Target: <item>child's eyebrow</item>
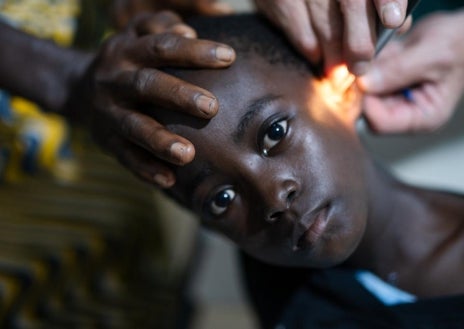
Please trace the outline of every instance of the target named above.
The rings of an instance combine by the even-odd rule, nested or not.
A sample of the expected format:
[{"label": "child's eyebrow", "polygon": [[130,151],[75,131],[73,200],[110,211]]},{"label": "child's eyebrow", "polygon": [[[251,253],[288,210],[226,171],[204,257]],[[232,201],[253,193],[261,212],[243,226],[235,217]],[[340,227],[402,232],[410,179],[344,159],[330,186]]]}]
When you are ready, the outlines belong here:
[{"label": "child's eyebrow", "polygon": [[271,103],[275,101],[281,97],[281,96],[269,94],[254,100],[253,100],[248,104],[246,112],[242,115],[237,125],[237,127],[234,131],[232,135],[234,141],[237,145],[242,139],[246,129],[253,118],[263,110]]},{"label": "child's eyebrow", "polygon": [[214,174],[213,168],[212,168],[211,164],[207,163],[202,166],[202,167],[198,173],[196,174],[188,185],[186,190],[191,197],[190,200],[191,204],[193,204],[193,200],[195,191],[207,178]]}]

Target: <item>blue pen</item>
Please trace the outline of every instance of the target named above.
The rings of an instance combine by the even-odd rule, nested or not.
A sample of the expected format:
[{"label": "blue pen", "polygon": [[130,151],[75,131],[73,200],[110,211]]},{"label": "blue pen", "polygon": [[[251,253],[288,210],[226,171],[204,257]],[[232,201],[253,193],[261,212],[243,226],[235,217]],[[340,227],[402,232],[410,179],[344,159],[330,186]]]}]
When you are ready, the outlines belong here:
[{"label": "blue pen", "polygon": [[401,91],[402,96],[406,99],[406,101],[410,102],[414,102],[414,98],[412,92],[413,91],[409,88],[406,88]]}]

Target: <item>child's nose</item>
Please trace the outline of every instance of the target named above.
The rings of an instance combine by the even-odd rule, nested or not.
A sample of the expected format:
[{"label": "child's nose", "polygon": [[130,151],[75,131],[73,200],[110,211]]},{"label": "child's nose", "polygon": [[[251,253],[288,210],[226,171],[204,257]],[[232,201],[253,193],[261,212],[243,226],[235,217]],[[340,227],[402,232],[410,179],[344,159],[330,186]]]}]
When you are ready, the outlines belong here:
[{"label": "child's nose", "polygon": [[298,193],[299,188],[298,184],[295,180],[291,179],[279,180],[277,179],[271,183],[269,190],[267,192],[267,205],[268,209],[265,218],[267,222],[272,223],[283,218],[290,208],[292,204]]}]

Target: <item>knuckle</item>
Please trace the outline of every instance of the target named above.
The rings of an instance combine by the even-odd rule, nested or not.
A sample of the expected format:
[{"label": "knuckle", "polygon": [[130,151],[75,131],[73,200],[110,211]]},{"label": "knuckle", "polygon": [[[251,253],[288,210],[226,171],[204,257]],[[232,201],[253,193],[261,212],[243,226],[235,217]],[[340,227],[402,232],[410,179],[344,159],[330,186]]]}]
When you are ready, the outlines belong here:
[{"label": "knuckle", "polygon": [[138,131],[141,124],[139,117],[137,116],[135,112],[129,111],[122,115],[120,120],[119,123],[119,127],[122,133],[130,138],[134,136],[135,132],[137,132]]},{"label": "knuckle", "polygon": [[353,41],[348,43],[347,47],[347,51],[349,56],[354,59],[361,60],[369,60],[374,56],[375,52],[375,48],[373,43],[368,41],[364,41],[356,42],[358,41]]},{"label": "knuckle", "polygon": [[345,12],[350,12],[358,10],[360,5],[359,0],[339,0],[339,4],[342,11]]},{"label": "knuckle", "polygon": [[138,96],[143,98],[143,97],[146,93],[147,88],[153,84],[156,80],[158,76],[157,72],[156,71],[152,71],[148,72],[146,70],[140,69],[139,69],[134,74],[132,83],[134,87],[134,89],[137,95]]},{"label": "knuckle", "polygon": [[318,50],[318,43],[317,38],[306,35],[307,36],[302,36],[302,37],[296,40],[296,43],[300,48],[310,52],[314,52]]},{"label": "knuckle", "polygon": [[166,148],[163,142],[163,136],[167,131],[164,126],[157,126],[146,129],[143,117],[139,115],[135,112],[129,111],[122,116],[120,123],[120,129],[125,136],[130,139],[138,141],[138,144],[144,145],[150,149],[153,152],[158,155],[162,153],[166,155],[170,153],[164,149]]},{"label": "knuckle", "polygon": [[174,34],[168,33],[163,33],[156,36],[152,48],[154,55],[158,58],[166,58],[170,56],[170,55],[178,50],[180,46],[180,38]]},{"label": "knuckle", "polygon": [[165,144],[162,137],[164,135],[169,131],[163,126],[159,126],[152,129],[146,130],[142,137],[146,141],[146,145],[149,145],[151,151],[158,155],[164,155],[164,157],[169,157],[170,153]]},{"label": "knuckle", "polygon": [[154,19],[157,20],[158,20],[166,24],[172,24],[181,22],[182,20],[179,15],[171,11],[167,10],[161,10],[154,15]]},{"label": "knuckle", "polygon": [[170,103],[174,106],[184,110],[188,108],[191,102],[194,102],[195,98],[195,95],[192,95],[190,88],[183,83],[175,83],[169,86],[167,91],[170,96]]}]

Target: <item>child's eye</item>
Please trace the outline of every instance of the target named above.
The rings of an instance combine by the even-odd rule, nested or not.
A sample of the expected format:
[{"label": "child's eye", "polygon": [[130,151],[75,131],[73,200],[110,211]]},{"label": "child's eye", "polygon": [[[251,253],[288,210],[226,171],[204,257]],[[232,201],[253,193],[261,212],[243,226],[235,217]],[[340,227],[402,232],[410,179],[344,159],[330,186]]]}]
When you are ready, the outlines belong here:
[{"label": "child's eye", "polygon": [[236,194],[234,190],[231,188],[226,188],[217,193],[210,202],[209,207],[209,211],[214,215],[220,215],[227,211],[228,208],[234,199]]},{"label": "child's eye", "polygon": [[272,123],[266,131],[264,135],[263,142],[262,146],[264,154],[267,154],[269,150],[279,143],[287,133],[287,129],[288,123],[287,118],[279,121]]}]

